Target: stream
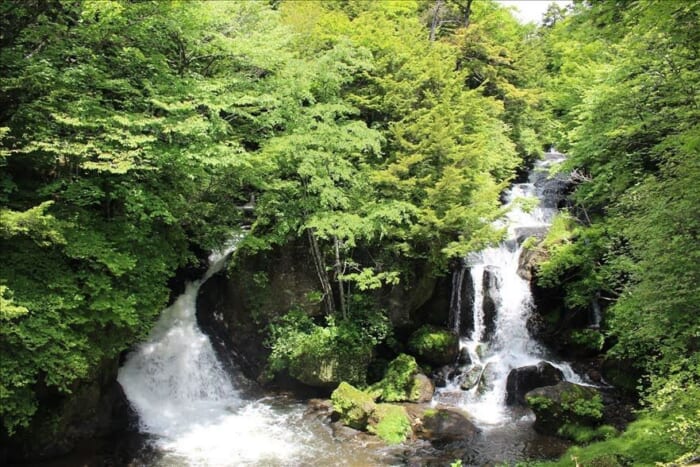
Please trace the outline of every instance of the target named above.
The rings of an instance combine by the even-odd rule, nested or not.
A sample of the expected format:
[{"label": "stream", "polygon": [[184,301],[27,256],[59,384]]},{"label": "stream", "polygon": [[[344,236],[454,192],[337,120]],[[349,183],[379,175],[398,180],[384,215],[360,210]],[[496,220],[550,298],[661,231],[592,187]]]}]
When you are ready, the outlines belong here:
[{"label": "stream", "polygon": [[[458,406],[468,412],[481,431],[469,444],[455,443],[436,446],[424,441],[414,441],[389,448],[370,435],[346,433],[309,409],[305,402],[278,395],[261,394],[237,372],[226,371],[218,360],[208,336],[201,331],[196,321],[196,298],[201,285],[224,267],[227,258],[235,250],[236,242],[210,256],[208,270],[201,280],[188,284],[185,291],[162,315],[147,340],[130,353],[120,370],[118,379],[139,419],[139,429],[145,441],[131,456],[130,466],[179,466],[424,465],[447,465],[458,457],[466,465],[490,465],[494,463],[558,457],[568,445],[560,440],[539,435],[531,428],[533,417],[527,408],[511,409],[505,405],[505,384],[509,370],[546,359],[562,370],[569,381],[581,381],[566,363],[554,361],[529,335],[525,324],[533,305],[528,283],[517,275],[523,232],[545,231],[557,208],[548,200],[542,174],[561,156],[550,152],[532,171],[529,182],[514,185],[505,196],[510,211],[500,226],[508,230],[507,240],[500,245],[469,256],[453,278],[455,290],[461,290],[468,274],[474,287],[467,307],[459,293],[453,294],[451,325],[462,334],[461,343],[471,362],[456,367],[452,377],[443,388],[437,389],[432,405]],[[480,382],[469,391],[459,387],[466,374],[480,372]],[[523,199],[540,199],[532,210],[520,208]]]}]

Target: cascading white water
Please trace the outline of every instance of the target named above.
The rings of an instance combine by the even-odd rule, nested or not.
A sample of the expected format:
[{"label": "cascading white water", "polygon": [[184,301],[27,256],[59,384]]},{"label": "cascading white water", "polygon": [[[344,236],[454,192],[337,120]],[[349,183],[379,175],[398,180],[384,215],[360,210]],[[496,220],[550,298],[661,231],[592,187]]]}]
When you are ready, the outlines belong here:
[{"label": "cascading white water", "polygon": [[[444,400],[454,401],[454,395],[459,394],[457,404],[461,406],[483,427],[500,425],[509,420],[511,416],[505,404],[507,376],[512,369],[536,363],[547,358],[546,352],[531,337],[527,329],[527,321],[533,306],[529,283],[518,275],[519,259],[522,252],[521,238],[533,233],[546,231],[556,211],[556,204],[547,198],[543,174],[552,164],[563,160],[563,156],[557,153],[548,153],[543,161],[538,162],[531,174],[529,183],[515,184],[507,194],[506,205],[509,209],[505,221],[500,222],[498,227],[507,227],[507,240],[496,247],[487,248],[466,258],[474,286],[473,319],[473,329],[470,335],[461,338],[461,346],[469,351],[472,366],[463,369],[465,374],[479,372],[478,384],[466,391],[460,390],[461,381],[457,378],[437,393],[436,402]],[[564,372],[565,379],[576,382],[582,382],[566,363],[549,362]],[[493,312],[488,317],[485,309],[490,307]],[[485,300],[490,301],[489,306],[485,306]],[[451,318],[458,323],[459,318]]]},{"label": "cascading white water", "polygon": [[262,401],[247,401],[242,398],[234,383],[217,359],[208,337],[200,331],[196,321],[196,297],[201,284],[222,268],[228,255],[235,249],[235,242],[222,252],[211,254],[209,269],[201,280],[187,285],[185,293],[169,308],[165,309],[147,341],[130,354],[119,372],[118,380],[139,417],[141,431],[155,436],[156,447],[164,454],[158,465],[278,465],[288,463],[289,459],[298,459],[307,435],[303,428],[289,429],[301,416],[301,409],[281,411]]}]

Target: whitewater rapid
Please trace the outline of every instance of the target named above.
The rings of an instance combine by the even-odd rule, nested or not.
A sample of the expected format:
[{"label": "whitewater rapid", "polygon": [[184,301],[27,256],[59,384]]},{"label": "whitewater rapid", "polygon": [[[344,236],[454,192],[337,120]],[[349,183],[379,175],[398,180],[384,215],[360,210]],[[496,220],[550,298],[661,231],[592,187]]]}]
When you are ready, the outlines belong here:
[{"label": "whitewater rapid", "polygon": [[[519,260],[523,250],[522,239],[530,233],[543,234],[549,227],[554,216],[557,212],[556,203],[546,189],[547,173],[552,164],[563,161],[563,155],[556,153],[548,153],[543,161],[538,161],[532,171],[528,182],[513,185],[506,194],[505,205],[508,211],[504,220],[497,223],[496,227],[506,229],[506,239],[497,246],[488,248],[468,256],[465,260],[465,269],[469,270],[473,287],[473,308],[462,311],[461,302],[453,307],[455,312],[470,312],[473,325],[470,333],[461,337],[460,346],[468,352],[471,363],[460,369],[462,376],[473,369],[480,372],[480,383],[471,389],[464,391],[460,389],[461,377],[455,378],[436,394],[435,403],[455,404],[464,409],[483,428],[497,427],[513,421],[514,413],[505,405],[507,376],[513,368],[536,364],[542,360],[547,360],[562,371],[566,380],[581,383],[581,379],[567,363],[552,361],[546,350],[529,335],[527,321],[533,309],[533,301],[529,283],[518,274]],[[495,314],[492,325],[484,312],[484,301],[487,296],[494,302]],[[458,317],[450,320],[457,323],[463,320]],[[528,417],[528,414],[517,413],[517,417]],[[465,271],[459,271],[454,273],[463,275]]]}]

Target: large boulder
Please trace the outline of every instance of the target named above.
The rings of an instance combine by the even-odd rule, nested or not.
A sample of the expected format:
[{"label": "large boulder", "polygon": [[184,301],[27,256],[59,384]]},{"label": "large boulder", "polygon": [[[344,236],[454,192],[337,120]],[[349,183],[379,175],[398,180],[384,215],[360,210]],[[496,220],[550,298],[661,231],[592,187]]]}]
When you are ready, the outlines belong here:
[{"label": "large boulder", "polygon": [[467,418],[466,414],[454,408],[434,408],[436,409],[426,409],[420,417],[420,423],[416,429],[416,436],[420,438],[433,442],[469,441],[479,432],[478,428]]},{"label": "large boulder", "polygon": [[601,422],[603,415],[603,405],[602,398],[598,391],[594,388],[575,384],[570,382],[563,381],[553,386],[547,386],[535,389],[524,395],[527,403],[535,414],[536,418],[534,425],[535,430],[543,434],[554,435],[561,435],[575,426],[595,426]]},{"label": "large boulder", "polygon": [[424,374],[420,373],[414,376],[413,389],[411,393],[412,397],[410,402],[422,403],[429,402],[432,400],[435,390],[435,386],[430,378]]},{"label": "large boulder", "polygon": [[366,430],[370,417],[377,407],[371,395],[356,388],[346,382],[342,382],[331,395],[331,399],[334,411],[344,425],[360,430]]},{"label": "large boulder", "polygon": [[368,392],[380,400],[387,402],[427,402],[431,400],[434,392],[434,385],[428,377],[419,372],[419,368],[414,357],[405,354],[401,354],[389,364],[384,376],[381,380],[370,387]]},{"label": "large boulder", "polygon": [[409,348],[412,354],[420,360],[432,365],[440,366],[454,363],[457,359],[459,352],[459,339],[456,333],[448,330],[428,325],[424,325],[412,334],[409,340]]},{"label": "large boulder", "polygon": [[364,382],[367,369],[372,357],[371,350],[364,348],[356,348],[346,352],[323,352],[319,354],[317,349],[313,349],[294,358],[289,364],[289,375],[304,384],[316,388],[325,388],[329,389],[335,387],[342,381]]},{"label": "large boulder", "polygon": [[331,400],[333,411],[345,426],[358,430],[364,430],[376,435],[389,444],[395,444],[403,442],[412,432],[411,421],[405,407],[398,405],[385,403],[375,404],[372,394],[360,390],[343,381],[331,395]]},{"label": "large boulder", "polygon": [[545,361],[541,361],[534,365],[525,366],[513,369],[508,375],[506,385],[506,405],[526,405],[525,394],[534,389],[545,386],[555,385],[564,379],[562,371]]},{"label": "large boulder", "polygon": [[389,444],[397,444],[403,442],[412,432],[411,421],[405,409],[401,405],[385,404],[378,404],[375,409],[371,414],[368,420],[367,430],[371,433],[375,434]]}]

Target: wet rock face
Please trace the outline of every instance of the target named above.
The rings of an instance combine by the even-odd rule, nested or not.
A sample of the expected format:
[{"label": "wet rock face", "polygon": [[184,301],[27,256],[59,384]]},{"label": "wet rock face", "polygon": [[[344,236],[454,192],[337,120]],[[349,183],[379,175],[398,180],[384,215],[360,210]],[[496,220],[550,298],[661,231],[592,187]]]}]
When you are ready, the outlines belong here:
[{"label": "wet rock face", "polygon": [[320,305],[309,298],[319,287],[309,250],[303,241],[250,256],[241,255],[236,257],[227,277],[222,272],[210,278],[200,289],[197,301],[197,318],[199,326],[210,338],[219,358],[226,365],[237,365],[250,379],[257,380],[263,372],[270,351],[263,344],[265,338],[264,331],[269,322],[288,311],[295,304],[311,315],[321,313]]},{"label": "wet rock face", "polygon": [[539,241],[545,238],[549,227],[520,227],[515,229],[516,239],[518,246],[522,245],[527,239],[533,237]]},{"label": "wet rock face", "polygon": [[524,248],[521,253],[518,262],[518,270],[517,272],[520,277],[527,281],[532,281],[535,276],[538,264],[547,259],[547,255],[544,249],[545,248],[536,247],[532,248]]},{"label": "wet rock face", "polygon": [[585,426],[593,426],[599,424],[603,417],[604,408],[601,396],[596,389],[563,381],[555,385],[542,387],[529,392],[525,396],[527,403],[535,414],[536,420],[533,426],[541,434],[559,435],[560,429],[566,425]]},{"label": "wet rock face", "polygon": [[497,311],[499,298],[498,293],[500,286],[496,268],[490,267],[486,267],[483,272],[483,304],[482,302],[484,321],[484,334],[481,341],[490,341],[494,334],[496,327]]},{"label": "wet rock face", "polygon": [[483,368],[481,365],[475,365],[460,376],[460,385],[461,389],[466,391],[470,390],[478,384],[480,380],[482,374]]},{"label": "wet rock face", "polygon": [[428,409],[422,414],[420,426],[416,430],[416,437],[436,443],[471,440],[479,431],[477,427],[461,412],[457,409],[447,408],[438,408],[436,409]]},{"label": "wet rock face", "polygon": [[[302,238],[271,250],[248,255],[239,252],[234,258],[228,271],[211,277],[200,289],[197,301],[197,318],[199,326],[211,339],[220,360],[226,365],[234,365],[242,370],[248,378],[262,382],[269,349],[265,347],[266,329],[270,322],[283,315],[293,308],[303,309],[308,315],[319,316],[323,311],[317,298],[320,284],[306,239]],[[412,280],[376,291],[373,297],[380,306],[388,311],[395,326],[411,321],[411,315],[431,297],[435,288],[435,279],[417,266],[415,275]],[[318,370],[331,368],[333,362],[325,362]],[[315,378],[305,378],[311,384]],[[278,378],[279,384],[289,385]]]},{"label": "wet rock face", "polygon": [[564,379],[562,371],[547,362],[541,360],[537,365],[533,365],[521,367],[511,370],[507,378],[506,387],[506,405],[519,405],[523,406],[527,405],[525,398],[525,394],[534,389],[546,386],[556,385]]}]

